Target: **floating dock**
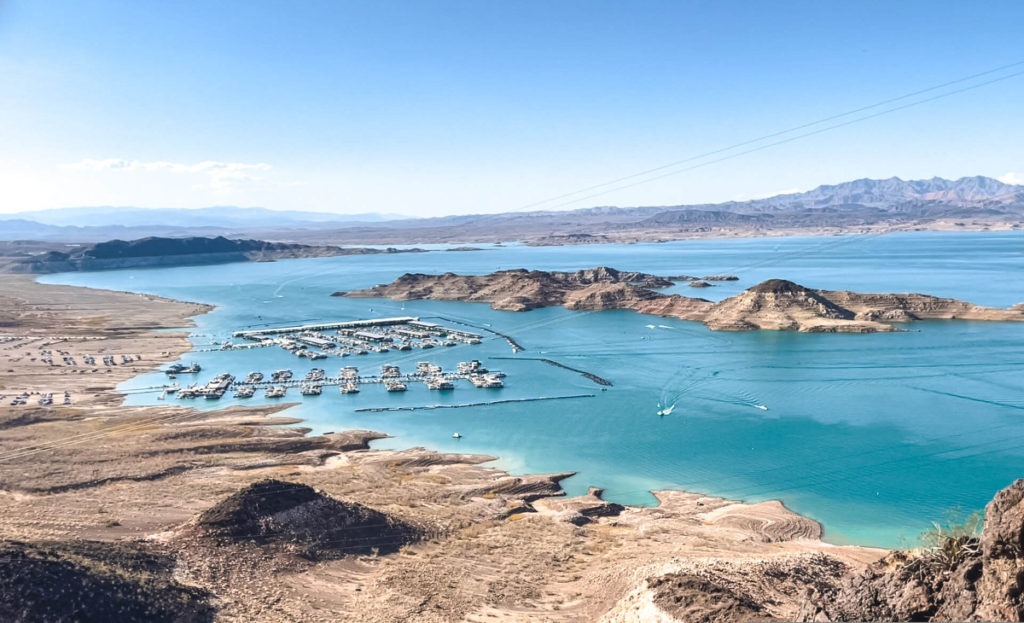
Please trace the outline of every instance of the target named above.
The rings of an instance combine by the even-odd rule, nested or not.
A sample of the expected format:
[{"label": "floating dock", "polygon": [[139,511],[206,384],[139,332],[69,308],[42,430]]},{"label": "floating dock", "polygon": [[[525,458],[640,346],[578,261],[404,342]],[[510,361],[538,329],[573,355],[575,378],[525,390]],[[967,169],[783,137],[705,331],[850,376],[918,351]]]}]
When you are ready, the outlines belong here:
[{"label": "floating dock", "polygon": [[381,374],[360,376],[357,369],[352,367],[343,368],[337,376],[326,376],[321,369],[315,369],[303,378],[294,378],[279,370],[268,378],[260,376],[260,380],[255,380],[257,373],[252,373],[244,380],[240,381],[227,374],[220,375],[205,385],[182,388],[177,395],[183,399],[204,397],[208,399],[218,399],[231,390],[239,399],[253,396],[257,390],[268,390],[267,397],[281,397],[289,389],[298,388],[303,395],[319,395],[324,386],[337,386],[342,394],[357,394],[361,385],[381,384],[389,391],[404,391],[408,383],[422,383],[432,390],[447,391],[455,389],[455,381],[466,381],[478,388],[491,389],[502,389],[505,374],[499,371],[480,371],[479,361],[461,363],[459,372],[441,372],[439,367],[431,364],[419,366],[416,372],[403,373],[397,366],[384,365]]},{"label": "floating dock", "polygon": [[441,346],[450,347],[460,343],[474,345],[483,342],[479,334],[423,321],[416,317],[383,318],[310,324],[236,331],[231,336],[243,339],[248,342],[236,344],[227,341],[220,346],[220,350],[278,346],[298,356],[315,360],[333,356],[365,355],[371,352],[385,353],[391,350],[409,351],[415,348],[428,349]]},{"label": "floating dock", "polygon": [[403,324],[418,321],[418,317],[394,317],[392,318],[384,318],[334,322],[293,326],[237,331],[231,334],[235,337],[246,339],[257,336],[281,335],[295,333],[333,331],[344,329],[359,329],[378,326],[387,326]]}]

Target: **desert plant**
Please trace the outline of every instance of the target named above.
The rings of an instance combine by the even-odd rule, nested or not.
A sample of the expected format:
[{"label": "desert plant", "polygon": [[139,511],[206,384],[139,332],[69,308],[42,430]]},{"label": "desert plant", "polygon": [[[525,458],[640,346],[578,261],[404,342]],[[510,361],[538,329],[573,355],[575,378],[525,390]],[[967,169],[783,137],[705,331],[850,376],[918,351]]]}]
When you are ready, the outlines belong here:
[{"label": "desert plant", "polygon": [[933,522],[933,528],[924,532],[919,536],[922,547],[920,559],[923,565],[939,570],[951,570],[966,560],[977,556],[980,552],[980,536],[983,519],[981,512],[976,511],[962,520],[958,519],[963,513],[955,509],[948,514],[946,523]]}]

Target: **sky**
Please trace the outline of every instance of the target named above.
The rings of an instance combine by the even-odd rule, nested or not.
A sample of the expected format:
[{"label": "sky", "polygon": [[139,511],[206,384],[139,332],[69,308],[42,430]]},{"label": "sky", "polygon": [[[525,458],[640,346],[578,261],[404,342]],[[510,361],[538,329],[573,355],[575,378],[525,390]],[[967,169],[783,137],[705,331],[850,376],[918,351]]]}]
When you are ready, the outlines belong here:
[{"label": "sky", "polygon": [[[1024,77],[1022,64],[891,104],[660,171],[660,179],[635,178],[582,193],[589,187],[1024,60],[1019,28],[1024,18],[1022,2],[807,2],[532,0],[312,1],[0,0],[0,213],[51,208],[108,205],[171,209],[231,205],[346,213],[376,212],[417,216],[605,205],[671,205],[749,199],[865,177],[910,179],[986,175],[1024,184]],[[863,116],[938,95],[939,99],[863,120]]]}]

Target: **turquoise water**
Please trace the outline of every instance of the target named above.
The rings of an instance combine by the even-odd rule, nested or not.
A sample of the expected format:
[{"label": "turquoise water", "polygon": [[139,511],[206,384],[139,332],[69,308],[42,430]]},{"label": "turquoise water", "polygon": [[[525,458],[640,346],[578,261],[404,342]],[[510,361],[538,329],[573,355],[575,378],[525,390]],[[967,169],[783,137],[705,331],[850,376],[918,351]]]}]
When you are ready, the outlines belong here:
[{"label": "turquoise water", "polygon": [[[774,276],[818,288],[927,293],[1004,307],[1024,300],[1024,232],[966,234],[914,233],[883,236],[688,241],[664,244],[532,248],[515,246],[481,251],[347,257],[243,264],[52,275],[40,281],[144,292],[218,305],[216,311],[198,318],[193,341],[199,351],[241,327],[406,314],[462,320],[511,335],[528,350],[514,355],[503,339],[488,339],[481,345],[323,360],[312,364],[278,349],[193,353],[182,358],[203,364],[202,381],[224,370],[240,377],[252,370],[325,368],[332,373],[345,364],[375,370],[381,363],[431,360],[450,368],[458,360],[477,358],[508,373],[505,390],[477,390],[465,384],[445,398],[417,384],[397,396],[372,386],[356,396],[342,396],[333,387],[289,411],[318,432],[365,427],[394,435],[375,446],[398,448],[420,445],[441,450],[485,453],[500,457],[496,465],[518,472],[577,471],[565,486],[574,495],[592,485],[606,487],[608,499],[631,504],[654,504],[650,489],[679,488],[753,501],[776,498],[824,524],[828,541],[888,546],[912,544],[919,532],[957,508],[969,511],[983,507],[996,491],[1024,473],[1024,324],[936,321],[911,325],[905,334],[811,335],[771,332],[717,333],[698,324],[622,312],[576,313],[559,308],[520,313],[494,311],[482,304],[344,299],[330,293],[388,282],[405,271],[479,273],[518,267],[569,270],[599,265],[664,274],[738,274],[740,281],[698,291],[677,286],[682,293],[720,299]],[[355,408],[593,393],[592,398],[414,412],[354,413]],[[615,384],[606,391],[579,375],[529,358],[544,357],[603,376]],[[165,382],[156,372],[123,384],[127,390]],[[157,404],[155,393],[131,394],[129,404]],[[209,409],[234,403],[227,399],[188,403]],[[668,417],[655,414],[668,403],[677,405]],[[267,403],[259,393],[249,404]]]}]

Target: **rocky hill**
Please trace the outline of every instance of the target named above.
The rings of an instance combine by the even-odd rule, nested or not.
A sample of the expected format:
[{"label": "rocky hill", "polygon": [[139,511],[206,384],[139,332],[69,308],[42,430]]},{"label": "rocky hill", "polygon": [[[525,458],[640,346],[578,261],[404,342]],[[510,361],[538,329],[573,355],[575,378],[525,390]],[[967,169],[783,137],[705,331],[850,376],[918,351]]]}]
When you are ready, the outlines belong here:
[{"label": "rocky hill", "polygon": [[154,553],[152,547],[134,543],[84,541],[41,543],[2,541],[0,545],[0,620],[13,622],[80,621],[163,622],[168,623],[214,621],[215,609],[210,591],[180,583],[174,579],[175,559],[166,553]]},{"label": "rocky hill", "polygon": [[335,558],[346,555],[396,552],[402,545],[419,539],[420,531],[413,526],[357,503],[341,501],[320,493],[308,486],[268,479],[252,484],[223,500],[200,515],[184,533],[188,538],[221,544],[241,543],[287,549],[308,559],[318,560]]},{"label": "rocky hill", "polygon": [[[406,274],[389,284],[351,292],[336,292],[335,296],[392,298],[398,300],[428,299],[491,303],[492,309],[522,311],[559,305],[574,310],[633,310],[640,313],[702,322],[712,330],[727,331],[766,330],[863,333],[897,331],[895,324],[930,319],[956,319],[1002,321],[1024,321],[1024,309],[1019,305],[1009,309],[988,308],[953,299],[916,294],[865,294],[846,291],[813,290],[785,280],[771,279],[717,303],[702,299],[654,291],[684,280],[694,281],[694,277],[664,277],[600,267],[570,273],[519,270],[503,271],[481,276]],[[732,279],[732,276],[707,276],[700,281]]]},{"label": "rocky hill", "polygon": [[237,240],[219,236],[178,238],[151,237],[128,241],[114,240],[84,246],[62,245],[58,249],[40,250],[38,245],[29,253],[21,246],[11,243],[1,246],[0,250],[6,249],[7,253],[0,254],[0,271],[16,273],[44,273],[187,265],[199,265],[251,261],[269,261],[281,259],[420,251],[416,249],[409,250],[323,246],[270,242],[259,240]]},{"label": "rocky hill", "polygon": [[448,273],[441,275],[405,274],[390,284],[376,286],[367,290],[334,293],[339,296],[358,297],[381,297],[399,300],[427,299],[490,303],[494,309],[513,311],[526,311],[537,308],[564,305],[572,309],[613,309],[624,308],[624,304],[659,296],[650,289],[668,287],[674,284],[673,279],[693,279],[689,277],[666,278],[640,272],[620,271],[605,266],[571,272],[529,271],[525,269],[507,270],[481,276],[470,276]]}]

